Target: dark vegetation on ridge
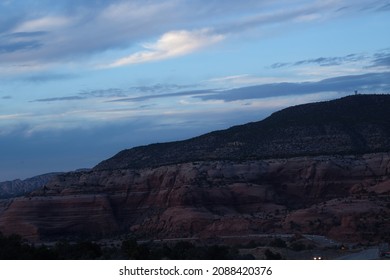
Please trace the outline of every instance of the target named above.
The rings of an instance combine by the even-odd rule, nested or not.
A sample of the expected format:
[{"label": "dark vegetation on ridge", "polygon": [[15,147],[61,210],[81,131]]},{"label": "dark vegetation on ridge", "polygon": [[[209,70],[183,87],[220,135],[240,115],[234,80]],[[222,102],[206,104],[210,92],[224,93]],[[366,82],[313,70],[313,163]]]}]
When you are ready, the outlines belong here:
[{"label": "dark vegetation on ridge", "polygon": [[236,160],[259,159],[308,155],[343,154],[359,154],[377,152],[385,152],[390,150],[390,95],[354,95],[330,101],[313,103],[290,107],[274,113],[265,120],[232,127],[228,129],[209,133],[198,137],[182,141],[147,145],[121,151],[113,157],[98,164],[94,170],[153,167],[185,162],[211,160]]},{"label": "dark vegetation on ridge", "polygon": [[157,244],[151,243],[140,244],[133,238],[124,239],[118,247],[113,244],[101,244],[86,240],[82,240],[75,242],[69,242],[65,240],[57,241],[53,246],[48,246],[43,244],[37,246],[28,242],[18,235],[14,234],[9,236],[4,236],[0,231],[0,260],[99,260],[111,259],[150,260],[158,260],[162,259],[179,260],[189,260],[200,259],[213,260],[236,259],[253,259],[252,255],[240,255],[237,248],[219,245],[202,246],[183,241],[173,244]]}]

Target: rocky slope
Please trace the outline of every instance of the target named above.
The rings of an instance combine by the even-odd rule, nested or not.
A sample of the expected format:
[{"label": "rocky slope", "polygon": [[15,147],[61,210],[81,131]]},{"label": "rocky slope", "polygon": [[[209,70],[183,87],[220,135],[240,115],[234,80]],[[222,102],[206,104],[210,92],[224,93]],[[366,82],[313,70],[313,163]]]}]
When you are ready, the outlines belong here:
[{"label": "rocky slope", "polygon": [[49,174],[44,174],[23,180],[18,179],[16,180],[0,182],[0,198],[8,198],[13,197],[22,196],[34,190],[43,186],[48,182],[54,177],[61,173],[47,173]]},{"label": "rocky slope", "polygon": [[221,236],[269,233],[304,233],[325,235],[343,241],[390,241],[390,178],[389,127],[390,123],[389,108],[390,96],[373,96],[354,96],[328,102],[310,104],[293,107],[277,112],[266,120],[212,133],[185,141],[153,145],[126,150],[88,171],[75,172],[58,175],[45,186],[24,197],[0,201],[0,231],[6,234],[17,233],[32,240],[41,240],[83,236],[94,237],[110,236],[123,233],[133,233],[142,238],[181,238],[192,237],[207,238]]},{"label": "rocky slope", "polygon": [[279,111],[262,121],[236,126],[226,130],[218,131],[183,141],[148,145],[122,151],[113,157],[97,165],[94,169],[140,168],[200,160],[240,160],[298,156],[307,155],[342,154],[359,154],[377,152],[390,151],[390,99],[390,95],[356,95],[330,101],[314,103],[295,106]]},{"label": "rocky slope", "polygon": [[136,170],[132,169],[98,170],[60,175],[43,189],[34,192],[28,197],[14,199],[2,206],[0,218],[0,231],[7,233],[16,232],[33,240],[71,236],[92,236],[96,237],[131,232],[137,234],[142,238],[150,237],[159,238],[207,237],[282,232],[300,232],[325,235],[343,240],[382,240],[390,235],[390,224],[387,220],[390,214],[390,177],[390,153],[379,153],[360,156],[324,156],[245,161],[240,162],[224,161],[195,162]]}]

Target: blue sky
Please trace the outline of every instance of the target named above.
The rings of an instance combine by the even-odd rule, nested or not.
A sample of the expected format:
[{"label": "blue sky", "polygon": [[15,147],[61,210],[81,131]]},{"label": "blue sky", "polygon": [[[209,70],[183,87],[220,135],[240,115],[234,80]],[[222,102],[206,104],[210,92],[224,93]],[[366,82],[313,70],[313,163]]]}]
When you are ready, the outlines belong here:
[{"label": "blue sky", "polygon": [[362,93],[390,93],[390,1],[362,0],[323,0],[319,1],[289,0],[249,0],[243,1],[223,0],[157,0],[153,1],[63,0],[54,1],[0,0],[0,181],[27,177],[53,171],[66,171],[92,166],[123,149],[150,143],[184,139],[214,130],[261,119],[282,108],[297,104],[337,98],[353,93],[355,89]]}]

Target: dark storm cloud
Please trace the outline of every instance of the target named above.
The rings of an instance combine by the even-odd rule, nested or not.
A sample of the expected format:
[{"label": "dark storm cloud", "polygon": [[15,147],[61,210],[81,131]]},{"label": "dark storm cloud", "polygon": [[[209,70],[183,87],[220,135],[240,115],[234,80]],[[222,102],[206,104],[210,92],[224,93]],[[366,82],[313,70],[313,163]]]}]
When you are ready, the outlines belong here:
[{"label": "dark storm cloud", "polygon": [[223,91],[215,94],[205,95],[199,96],[203,100],[218,100],[231,101],[253,99],[282,96],[310,94],[329,91],[338,92],[348,92],[352,93],[356,90],[364,89],[365,91],[380,90],[390,91],[390,72],[385,72],[383,73],[377,73],[349,76],[343,76],[334,78],[326,79],[316,82],[290,83],[280,83],[268,84],[246,87]]}]

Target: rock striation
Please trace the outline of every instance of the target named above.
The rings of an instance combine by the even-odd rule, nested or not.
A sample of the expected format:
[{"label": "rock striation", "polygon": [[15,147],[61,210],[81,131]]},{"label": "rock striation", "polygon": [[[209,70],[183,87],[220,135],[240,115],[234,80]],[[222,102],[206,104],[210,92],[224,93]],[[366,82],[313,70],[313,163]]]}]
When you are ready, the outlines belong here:
[{"label": "rock striation", "polygon": [[390,213],[390,178],[390,153],[377,153],[357,156],[318,156],[246,161],[209,161],[185,163],[152,168],[136,169],[96,170],[59,175],[45,187],[34,192],[28,197],[11,199],[1,210],[0,221],[0,231],[7,233],[18,233],[32,240],[77,236],[100,237],[122,233],[133,233],[143,238],[183,238],[192,237],[207,238],[219,236],[296,232],[326,235],[330,237],[357,241],[368,238],[378,240],[390,235],[390,225],[386,220]]},{"label": "rock striation", "polygon": [[265,120],[211,133],[184,141],[150,145],[126,150],[99,164],[91,170],[59,174],[44,186],[23,197],[0,200],[0,231],[6,234],[17,233],[31,240],[44,240],[64,238],[92,237],[96,238],[131,233],[142,238],[162,239],[195,237],[203,239],[227,236],[242,236],[267,233],[302,233],[323,235],[346,242],[389,241],[390,231],[390,127],[390,95],[356,95],[332,101],[315,103],[291,107],[275,113]]}]

